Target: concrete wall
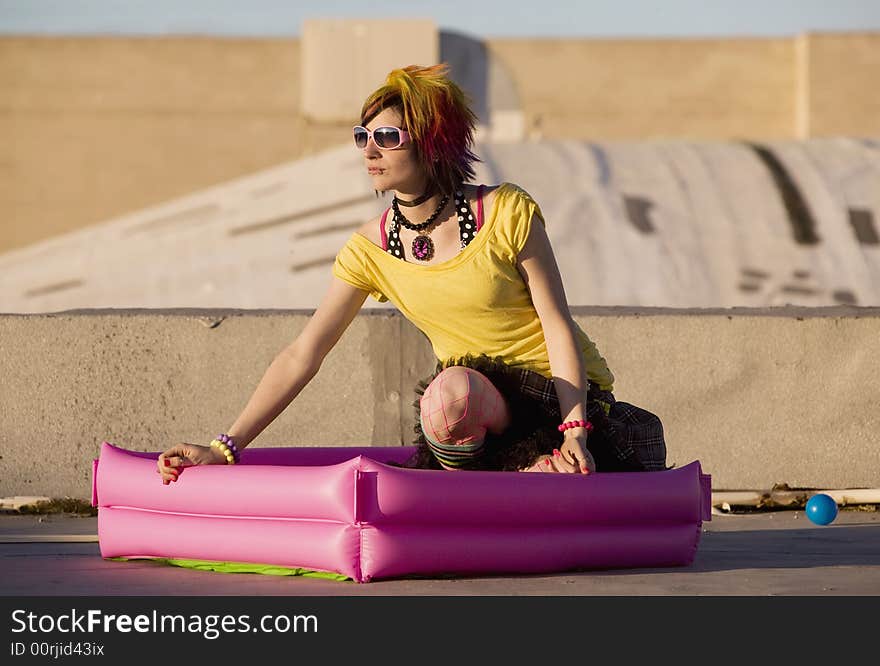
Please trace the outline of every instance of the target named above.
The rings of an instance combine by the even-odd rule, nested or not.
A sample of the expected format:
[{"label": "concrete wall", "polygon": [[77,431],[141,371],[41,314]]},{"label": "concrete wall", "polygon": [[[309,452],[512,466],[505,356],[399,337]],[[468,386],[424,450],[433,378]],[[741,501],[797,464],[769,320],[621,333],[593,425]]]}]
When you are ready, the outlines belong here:
[{"label": "concrete wall", "polygon": [[[0,186],[0,253],[163,201],[345,142],[359,107],[348,122],[311,122],[301,111],[301,47],[296,39],[53,37],[2,37],[0,43],[0,143],[4,148]],[[880,78],[880,32],[756,39],[632,40],[488,40],[482,69],[491,78],[501,68],[514,84],[521,109],[500,108],[535,137],[593,140],[670,138],[780,140],[832,134],[880,135],[877,82]],[[455,43],[479,51],[474,41],[441,36],[441,58],[455,60]]]},{"label": "concrete wall", "polygon": [[[655,412],[664,420],[670,461],[681,465],[698,458],[718,489],[766,489],[777,483],[814,488],[880,487],[880,308],[833,307],[827,308],[696,310],[577,308],[574,316],[599,347],[616,376],[615,396]],[[232,424],[275,355],[304,329],[309,311],[92,310],[43,315],[0,315],[0,497],[18,495],[89,498],[91,465],[103,439],[132,450],[159,451],[179,441],[205,443]],[[306,389],[251,446],[378,445],[409,444],[412,438],[414,383],[434,368],[428,341],[397,313],[374,311],[359,315]]]},{"label": "concrete wall", "polygon": [[880,134],[880,73],[880,33],[838,33],[834,34],[807,34],[799,36],[798,94],[803,125],[799,129],[799,136],[828,136],[845,134],[859,136],[875,136]]},{"label": "concrete wall", "polygon": [[531,136],[556,139],[613,140],[654,139],[680,137],[699,139],[783,138],[792,136],[796,91],[793,78],[795,72],[794,41],[788,38],[769,39],[609,40],[492,40],[492,50],[515,74]]},{"label": "concrete wall", "polygon": [[351,127],[308,122],[300,113],[300,52],[298,40],[280,39],[153,38],[79,38],[0,37],[0,143],[3,147],[0,199],[4,215],[0,225],[0,251],[18,247],[306,155],[343,141]]},{"label": "concrete wall", "polygon": [[391,70],[410,64],[427,65],[435,63],[439,60],[439,36],[434,20],[344,19],[311,19],[303,22],[301,44],[302,56],[301,81],[301,109],[306,118],[320,122],[348,123],[358,115],[365,99],[380,85]]},{"label": "concrete wall", "polygon": [[[880,151],[869,142],[845,137],[760,143],[671,141],[587,143],[578,141],[478,142],[475,182],[513,182],[525,188],[540,205],[570,305],[691,308],[859,305],[880,307]],[[390,197],[376,197],[364,169],[362,155],[344,145],[51,239],[0,256],[0,312],[24,314],[95,308],[159,308],[308,309],[317,307],[330,283],[333,259],[354,231],[386,208]],[[368,299],[366,307],[393,307]]]}]

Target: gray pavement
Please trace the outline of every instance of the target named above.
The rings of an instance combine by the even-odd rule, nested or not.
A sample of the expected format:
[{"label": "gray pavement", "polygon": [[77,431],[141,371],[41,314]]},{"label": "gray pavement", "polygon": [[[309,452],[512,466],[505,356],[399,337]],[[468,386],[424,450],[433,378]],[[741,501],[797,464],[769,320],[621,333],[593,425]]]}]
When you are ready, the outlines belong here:
[{"label": "gray pavement", "polygon": [[97,518],[65,515],[0,515],[0,595],[106,596],[129,595],[207,596],[220,595],[294,596],[433,595],[609,595],[613,596],[694,595],[880,595],[880,511],[842,511],[832,525],[822,527],[812,524],[800,510],[715,516],[703,525],[703,537],[693,566],[682,568],[565,572],[559,574],[391,580],[360,584],[301,577],[282,577],[254,574],[225,574],[190,570],[147,561],[109,562],[100,557],[97,539]]}]

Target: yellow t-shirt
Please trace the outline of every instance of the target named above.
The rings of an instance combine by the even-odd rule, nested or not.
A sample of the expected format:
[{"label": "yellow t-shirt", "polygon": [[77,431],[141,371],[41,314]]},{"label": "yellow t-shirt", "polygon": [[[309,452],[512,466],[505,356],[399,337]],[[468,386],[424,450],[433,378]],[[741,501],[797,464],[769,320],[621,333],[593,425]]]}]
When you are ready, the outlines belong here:
[{"label": "yellow t-shirt", "polygon": [[[359,233],[354,233],[336,256],[332,274],[344,281],[371,294],[378,302],[391,301],[403,315],[427,336],[438,359],[443,361],[470,353],[501,357],[511,365],[535,371],[548,378],[552,375],[542,326],[524,281],[516,266],[516,260],[528,237],[532,216],[544,223],[540,208],[527,192],[512,183],[503,183],[497,188],[492,206],[480,230],[466,247],[451,259],[435,264],[424,266],[396,258]],[[589,380],[605,390],[612,390],[614,377],[594,344],[575,323]]]}]

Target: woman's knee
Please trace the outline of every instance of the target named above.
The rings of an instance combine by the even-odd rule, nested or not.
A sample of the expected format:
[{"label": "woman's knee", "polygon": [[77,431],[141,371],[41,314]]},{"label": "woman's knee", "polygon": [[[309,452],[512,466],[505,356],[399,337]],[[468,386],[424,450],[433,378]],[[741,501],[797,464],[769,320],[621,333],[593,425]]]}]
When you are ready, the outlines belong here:
[{"label": "woman's knee", "polygon": [[498,434],[507,426],[510,417],[502,395],[481,372],[462,366],[450,366],[437,375],[426,390],[420,403],[423,428],[428,436],[432,434],[439,441],[459,440],[470,441],[484,438],[487,430]]}]

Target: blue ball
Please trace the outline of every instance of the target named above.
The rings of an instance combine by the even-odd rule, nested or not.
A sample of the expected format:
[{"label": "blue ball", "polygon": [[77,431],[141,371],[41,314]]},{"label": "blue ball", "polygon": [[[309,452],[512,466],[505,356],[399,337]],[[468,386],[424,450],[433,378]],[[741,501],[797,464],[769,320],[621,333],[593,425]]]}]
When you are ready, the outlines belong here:
[{"label": "blue ball", "polygon": [[816,494],[809,499],[806,505],[806,515],[812,522],[818,525],[827,525],[833,522],[837,516],[838,512],[838,508],[834,499],[830,496],[826,494]]}]

